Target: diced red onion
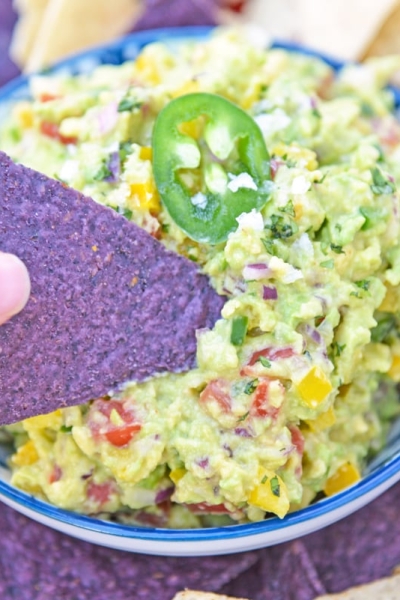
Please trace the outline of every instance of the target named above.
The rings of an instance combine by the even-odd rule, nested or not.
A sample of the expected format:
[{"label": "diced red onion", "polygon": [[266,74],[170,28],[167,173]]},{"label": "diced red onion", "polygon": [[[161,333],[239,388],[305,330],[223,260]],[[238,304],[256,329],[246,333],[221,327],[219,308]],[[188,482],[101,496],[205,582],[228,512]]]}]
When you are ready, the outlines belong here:
[{"label": "diced red onion", "polygon": [[119,152],[115,151],[110,154],[107,164],[107,168],[111,174],[104,178],[104,180],[111,183],[115,183],[119,180],[120,172],[120,159]]},{"label": "diced red onion", "polygon": [[204,457],[195,462],[198,466],[204,469],[208,467],[209,465],[209,461],[208,457]]},{"label": "diced red onion", "polygon": [[242,273],[245,280],[259,280],[268,277],[271,273],[270,269],[269,269],[267,264],[263,263],[257,263],[251,264],[245,266]]},{"label": "diced red onion", "polygon": [[99,130],[102,135],[105,135],[111,131],[115,126],[118,118],[117,103],[113,102],[104,107],[99,113],[98,118]]},{"label": "diced red onion", "polygon": [[299,332],[311,339],[316,343],[319,344],[323,343],[322,342],[322,338],[320,334],[315,328],[308,324],[302,324],[298,329]]},{"label": "diced red onion", "polygon": [[155,497],[155,504],[159,504],[169,499],[174,491],[174,487],[167,487],[169,488],[165,488],[158,491]]},{"label": "diced red onion", "polygon": [[242,437],[248,438],[253,437],[251,433],[246,428],[242,428],[238,427],[239,428],[235,428],[234,433],[239,436]]},{"label": "diced red onion", "polygon": [[277,290],[275,286],[265,286],[264,284],[263,289],[263,299],[266,300],[277,300],[278,298],[278,294]]}]

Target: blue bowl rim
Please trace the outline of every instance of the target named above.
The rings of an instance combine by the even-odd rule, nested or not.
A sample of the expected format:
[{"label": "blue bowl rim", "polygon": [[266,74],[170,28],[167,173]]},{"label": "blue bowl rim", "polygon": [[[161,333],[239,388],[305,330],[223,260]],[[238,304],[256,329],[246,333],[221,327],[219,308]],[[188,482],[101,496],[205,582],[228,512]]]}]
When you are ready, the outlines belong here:
[{"label": "blue bowl rim", "polygon": [[[286,515],[283,520],[276,517],[253,523],[196,529],[170,529],[150,528],[116,523],[58,508],[17,489],[0,479],[0,495],[28,510],[62,523],[90,531],[122,538],[164,542],[196,542],[216,540],[244,538],[287,529],[306,523],[350,504],[399,475],[400,479],[400,453],[388,460],[384,465],[368,474],[356,484],[330,497],[322,499],[307,507]],[[207,37],[215,27],[209,26],[191,26],[154,29],[135,32],[108,44],[97,46],[70,56],[58,62],[45,73],[51,73],[67,68],[79,61],[95,57],[103,53],[122,50],[127,44],[137,44],[138,50],[149,43],[166,40],[200,38]],[[346,63],[298,44],[277,40],[271,42],[271,47],[308,55],[321,59],[336,71],[340,70]],[[31,75],[21,75],[0,88],[0,103],[13,95],[14,91],[27,84]],[[392,88],[395,104],[400,105],[400,91]]]}]

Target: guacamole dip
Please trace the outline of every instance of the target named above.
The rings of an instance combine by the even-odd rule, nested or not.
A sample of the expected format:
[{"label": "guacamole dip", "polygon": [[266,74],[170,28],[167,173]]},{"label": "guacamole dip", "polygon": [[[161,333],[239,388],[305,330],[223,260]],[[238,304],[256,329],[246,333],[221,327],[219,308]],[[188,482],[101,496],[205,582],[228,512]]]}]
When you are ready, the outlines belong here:
[{"label": "guacamole dip", "polygon": [[388,423],[398,412],[396,386],[400,378],[399,312],[400,308],[400,208],[397,187],[400,182],[400,126],[393,112],[393,95],[384,87],[392,73],[400,68],[400,58],[386,58],[344,68],[337,77],[321,60],[276,49],[264,50],[252,46],[236,32],[216,31],[209,40],[181,44],[177,49],[158,43],[145,47],[136,60],[119,66],[101,66],[84,76],[39,75],[31,78],[32,101],[18,103],[2,128],[0,147],[15,160],[60,180],[133,220],[168,248],[196,262],[226,302],[214,329],[197,331],[197,367],[189,372],[165,375],[139,384],[128,381],[120,393],[30,419],[4,429],[16,446],[10,461],[13,485],[63,508],[126,522],[177,528],[260,520],[271,513],[281,517],[323,495],[330,495],[360,480],[366,462],[384,443]]}]

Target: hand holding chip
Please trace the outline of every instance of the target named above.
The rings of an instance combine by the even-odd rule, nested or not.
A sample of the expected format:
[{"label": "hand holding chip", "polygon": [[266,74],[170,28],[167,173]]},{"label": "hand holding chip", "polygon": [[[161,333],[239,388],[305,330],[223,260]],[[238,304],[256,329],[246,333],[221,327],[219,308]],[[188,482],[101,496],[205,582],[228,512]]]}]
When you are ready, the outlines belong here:
[{"label": "hand holding chip", "polygon": [[28,300],[30,292],[30,280],[28,272],[23,262],[16,256],[12,254],[0,252],[0,325],[22,310]]}]

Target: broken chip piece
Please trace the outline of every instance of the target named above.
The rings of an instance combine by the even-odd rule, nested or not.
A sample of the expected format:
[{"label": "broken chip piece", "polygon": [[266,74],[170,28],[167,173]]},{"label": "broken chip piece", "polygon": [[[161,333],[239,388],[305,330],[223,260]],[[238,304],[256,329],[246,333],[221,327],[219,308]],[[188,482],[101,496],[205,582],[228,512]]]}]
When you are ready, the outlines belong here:
[{"label": "broken chip piece", "polygon": [[192,262],[165,249],[163,245],[122,216],[59,182],[13,162],[4,153],[0,153],[0,230],[1,250],[17,254],[28,267],[32,284],[31,296],[24,311],[0,328],[0,424],[8,424],[31,416],[50,412],[60,407],[80,404],[109,392],[129,379],[140,380],[168,371],[183,371],[195,365],[196,329],[212,326],[218,318],[224,301],[214,290]]}]

